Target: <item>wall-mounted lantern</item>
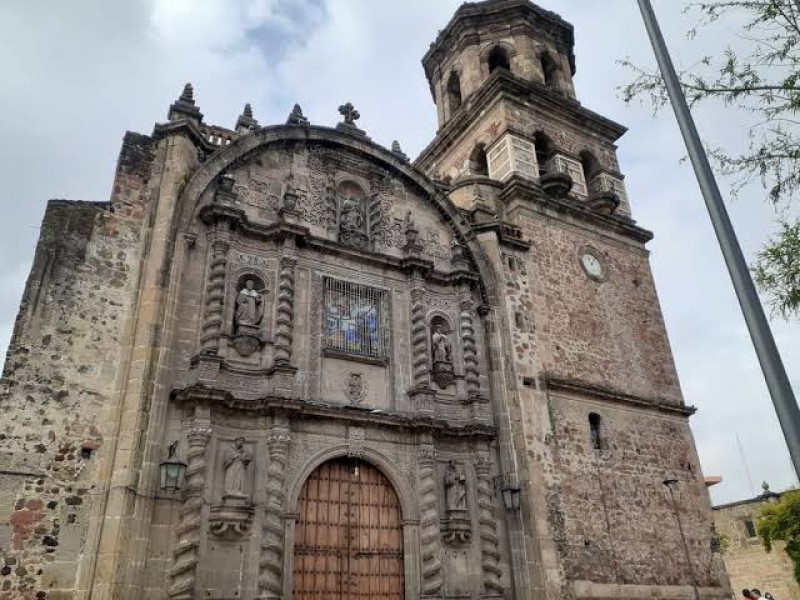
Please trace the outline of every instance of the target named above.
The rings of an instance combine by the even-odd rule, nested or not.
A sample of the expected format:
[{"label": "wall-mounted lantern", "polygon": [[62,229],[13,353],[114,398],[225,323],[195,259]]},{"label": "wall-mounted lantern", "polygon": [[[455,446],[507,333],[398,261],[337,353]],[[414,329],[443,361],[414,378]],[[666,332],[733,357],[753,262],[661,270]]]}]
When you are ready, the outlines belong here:
[{"label": "wall-mounted lantern", "polygon": [[176,441],[168,447],[168,459],[160,463],[160,484],[162,491],[169,492],[179,491],[182,486],[185,474],[188,465],[175,456],[178,444],[178,441]]}]

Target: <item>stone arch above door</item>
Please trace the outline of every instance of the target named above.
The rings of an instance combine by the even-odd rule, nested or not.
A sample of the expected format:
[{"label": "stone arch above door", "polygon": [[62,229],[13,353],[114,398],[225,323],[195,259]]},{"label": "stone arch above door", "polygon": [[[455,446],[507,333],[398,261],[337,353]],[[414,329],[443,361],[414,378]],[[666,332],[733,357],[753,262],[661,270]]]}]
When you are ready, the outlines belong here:
[{"label": "stone arch above door", "polygon": [[[396,464],[381,453],[371,448],[362,448],[359,459],[379,469],[390,482],[398,496],[401,509],[401,517],[404,523],[419,523],[419,507],[412,486],[403,473]],[[339,444],[313,455],[301,466],[293,480],[289,483],[286,503],[287,513],[295,515],[302,487],[312,472],[325,462],[337,458],[348,457],[350,447],[345,444]]]}]

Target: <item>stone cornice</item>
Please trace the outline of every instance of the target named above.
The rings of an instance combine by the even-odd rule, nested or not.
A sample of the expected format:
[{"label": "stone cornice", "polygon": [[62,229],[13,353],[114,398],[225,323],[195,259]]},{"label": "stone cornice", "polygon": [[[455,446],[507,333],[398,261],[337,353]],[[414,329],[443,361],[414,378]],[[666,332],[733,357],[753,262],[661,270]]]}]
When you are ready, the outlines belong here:
[{"label": "stone cornice", "polygon": [[186,405],[201,404],[233,411],[240,411],[263,415],[270,415],[276,412],[281,412],[290,418],[309,417],[390,428],[400,430],[437,433],[442,436],[455,437],[477,437],[489,439],[495,439],[498,431],[495,427],[476,422],[455,423],[450,419],[421,414],[417,412],[404,412],[340,404],[330,402],[295,399],[277,396],[266,396],[253,400],[238,399],[226,391],[199,385],[188,388],[173,390],[172,400],[177,403]]},{"label": "stone cornice", "polygon": [[448,56],[465,45],[479,43],[477,31],[497,27],[505,30],[523,28],[533,36],[542,36],[543,34],[568,56],[572,75],[576,72],[574,50],[574,27],[556,14],[546,10],[526,0],[488,0],[483,2],[464,3],[458,8],[449,22],[441,31],[422,59],[422,63],[429,82],[433,79],[436,69],[441,67]]},{"label": "stone cornice", "polygon": [[[593,132],[613,144],[626,132],[627,128],[584,107],[579,103],[553,91],[540,83],[521,79],[503,69],[496,69],[480,88],[467,98],[455,115],[441,127],[436,136],[414,161],[414,166],[426,171],[444,152],[448,148],[460,141],[466,131],[477,122],[481,114],[486,113],[493,104],[504,100],[519,105],[529,103],[544,111],[558,115],[578,130]],[[534,132],[530,131],[527,135],[532,136]]]},{"label": "stone cornice", "polygon": [[191,140],[194,144],[202,149],[205,153],[210,154],[219,148],[208,141],[203,135],[199,126],[192,121],[187,119],[181,119],[164,123],[157,123],[154,127],[152,138],[156,142],[162,138],[172,135],[184,135]]},{"label": "stone cornice", "polygon": [[640,243],[645,244],[653,239],[653,233],[636,225],[634,221],[624,216],[610,215],[605,215],[592,211],[582,202],[568,197],[560,199],[547,196],[537,183],[518,176],[512,176],[499,198],[508,207],[510,203],[516,200],[520,200],[533,206],[554,211],[603,229],[619,234]]},{"label": "stone cornice", "polygon": [[545,373],[539,378],[545,390],[552,391],[560,391],[582,396],[589,396],[630,407],[650,410],[688,417],[696,413],[697,409],[692,406],[688,406],[661,398],[649,398],[628,394],[612,389],[575,379],[566,379]]}]

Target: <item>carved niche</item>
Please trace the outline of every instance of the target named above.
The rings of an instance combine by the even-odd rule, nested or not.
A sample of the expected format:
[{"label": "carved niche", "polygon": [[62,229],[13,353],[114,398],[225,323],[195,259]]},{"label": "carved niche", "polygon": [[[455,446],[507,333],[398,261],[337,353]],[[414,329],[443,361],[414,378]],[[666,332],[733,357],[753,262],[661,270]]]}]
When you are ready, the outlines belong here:
[{"label": "carved niche", "polygon": [[447,320],[443,317],[437,315],[430,320],[430,338],[432,365],[431,377],[440,389],[445,389],[453,384],[455,378],[453,364],[453,352],[451,338],[451,329]]},{"label": "carved niche", "polygon": [[469,543],[472,538],[472,531],[467,504],[467,478],[462,467],[455,460],[450,460],[447,465],[444,476],[446,517],[442,525],[442,532],[444,541],[453,545],[460,545]]},{"label": "carved niche", "polygon": [[250,535],[254,511],[250,498],[247,473],[254,456],[248,449],[246,440],[239,436],[225,452],[222,463],[223,487],[222,504],[212,507],[209,522],[210,532],[217,537],[232,539],[244,537]]},{"label": "carved niche", "polygon": [[246,357],[251,355],[260,349],[263,343],[262,324],[264,313],[264,298],[267,292],[266,286],[260,277],[252,274],[241,275],[237,283],[233,321],[233,346],[240,355]]},{"label": "carved niche", "polygon": [[369,245],[368,218],[367,196],[360,186],[351,181],[344,181],[338,187],[336,200],[338,208],[338,240],[341,244],[361,249],[367,249]]}]

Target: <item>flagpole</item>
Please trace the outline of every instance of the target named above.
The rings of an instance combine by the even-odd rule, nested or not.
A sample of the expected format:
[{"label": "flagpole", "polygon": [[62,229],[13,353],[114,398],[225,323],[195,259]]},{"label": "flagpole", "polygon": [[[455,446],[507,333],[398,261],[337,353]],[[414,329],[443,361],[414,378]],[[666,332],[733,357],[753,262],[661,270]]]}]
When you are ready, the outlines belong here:
[{"label": "flagpole", "polygon": [[699,184],[750,335],[785,438],[796,474],[800,477],[800,411],[747,265],[734,231],[717,183],[698,133],[673,64],[662,35],[650,0],[637,0],[667,90]]}]

